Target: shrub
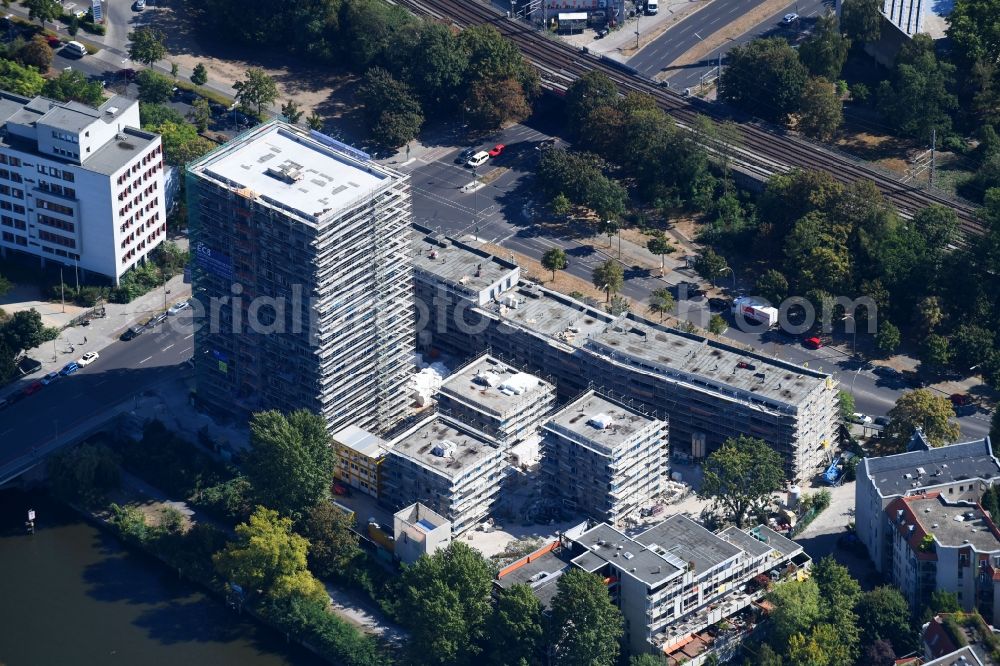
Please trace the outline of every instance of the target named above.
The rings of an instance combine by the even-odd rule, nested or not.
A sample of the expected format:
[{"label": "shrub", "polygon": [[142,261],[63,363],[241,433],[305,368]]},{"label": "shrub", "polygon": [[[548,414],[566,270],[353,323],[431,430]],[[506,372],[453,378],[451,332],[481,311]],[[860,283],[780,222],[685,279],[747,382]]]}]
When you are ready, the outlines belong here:
[{"label": "shrub", "polygon": [[393,662],[388,654],[381,653],[375,641],[331,613],[321,604],[294,595],[289,597],[276,600],[262,609],[266,618],[282,630],[303,640],[316,649],[320,654],[334,663],[350,666],[378,666],[389,665]]}]

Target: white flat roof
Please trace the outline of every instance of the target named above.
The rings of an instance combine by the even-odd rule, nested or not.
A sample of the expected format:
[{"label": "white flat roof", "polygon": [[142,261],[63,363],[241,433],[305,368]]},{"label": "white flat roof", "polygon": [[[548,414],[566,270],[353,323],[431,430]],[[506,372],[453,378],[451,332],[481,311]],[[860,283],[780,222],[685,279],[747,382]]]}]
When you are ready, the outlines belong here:
[{"label": "white flat roof", "polygon": [[[237,139],[190,167],[193,173],[223,182],[250,198],[261,200],[314,223],[349,206],[352,202],[375,191],[387,181],[401,176],[375,163],[358,159],[339,152],[291,126],[280,122],[271,122]],[[289,176],[284,178],[278,173],[283,171]]]}]

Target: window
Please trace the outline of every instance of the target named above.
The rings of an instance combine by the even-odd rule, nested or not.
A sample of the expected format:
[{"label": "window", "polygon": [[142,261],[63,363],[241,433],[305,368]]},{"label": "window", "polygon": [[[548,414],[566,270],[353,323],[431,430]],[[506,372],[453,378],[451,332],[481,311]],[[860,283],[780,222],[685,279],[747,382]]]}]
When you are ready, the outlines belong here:
[{"label": "window", "polygon": [[43,230],[39,230],[38,235],[40,240],[65,247],[75,248],[76,244],[75,240],[57,234],[53,234]]},{"label": "window", "polygon": [[7,242],[12,243],[14,242],[14,236],[12,233],[8,232],[4,231],[6,232],[2,232],[2,239]]},{"label": "window", "polygon": [[73,214],[73,208],[66,206],[40,198],[36,198],[36,203],[38,208],[44,209],[68,216]]},{"label": "window", "polygon": [[[70,171],[64,170],[61,175],[62,179],[68,182],[75,182],[75,178],[74,174]],[[89,152],[89,147],[88,150]]]},{"label": "window", "polygon": [[59,219],[53,218],[47,215],[41,214],[37,214],[37,219],[38,223],[47,226],[69,232],[71,233],[75,231],[75,223]]}]

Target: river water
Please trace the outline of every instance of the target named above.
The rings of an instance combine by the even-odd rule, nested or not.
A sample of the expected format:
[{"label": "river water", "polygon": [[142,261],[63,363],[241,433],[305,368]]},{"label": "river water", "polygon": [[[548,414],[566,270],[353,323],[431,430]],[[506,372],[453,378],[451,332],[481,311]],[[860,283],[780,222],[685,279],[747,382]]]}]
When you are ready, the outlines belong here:
[{"label": "river water", "polygon": [[[321,663],[316,657],[286,644],[284,638],[247,619],[240,619],[221,603],[181,580],[157,561],[127,550],[112,538],[44,496],[4,490],[0,494],[0,664],[7,666],[84,666],[112,664],[152,666],[236,665],[241,666],[310,666]],[[37,511],[37,533],[28,536],[23,528],[29,507]]]}]

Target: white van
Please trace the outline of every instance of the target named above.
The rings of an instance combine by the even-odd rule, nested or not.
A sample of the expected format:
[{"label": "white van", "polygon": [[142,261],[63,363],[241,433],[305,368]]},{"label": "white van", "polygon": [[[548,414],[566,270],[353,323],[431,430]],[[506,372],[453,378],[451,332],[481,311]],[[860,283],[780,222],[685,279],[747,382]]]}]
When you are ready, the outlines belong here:
[{"label": "white van", "polygon": [[647,0],[646,5],[645,11],[646,15],[656,15],[658,12],[658,0]]},{"label": "white van", "polygon": [[81,57],[87,55],[87,49],[82,43],[75,41],[70,41],[64,47],[63,51],[70,55],[75,55]]},{"label": "white van", "polygon": [[484,151],[479,151],[472,156],[467,162],[467,166],[474,168],[481,166],[487,162],[489,158],[488,152]]}]

